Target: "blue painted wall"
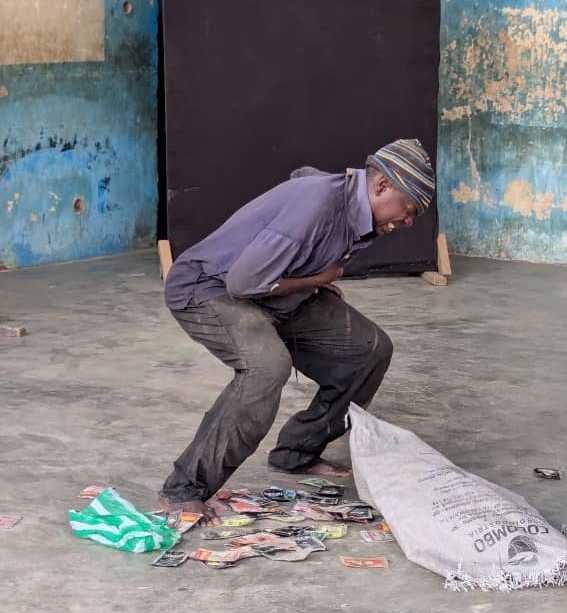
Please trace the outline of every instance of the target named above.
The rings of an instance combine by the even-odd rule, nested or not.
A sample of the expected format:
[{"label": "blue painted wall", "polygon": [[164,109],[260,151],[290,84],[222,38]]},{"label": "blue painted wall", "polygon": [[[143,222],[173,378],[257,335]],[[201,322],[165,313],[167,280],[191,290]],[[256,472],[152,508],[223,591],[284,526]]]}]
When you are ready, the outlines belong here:
[{"label": "blue painted wall", "polygon": [[545,262],[567,262],[567,4],[565,0],[507,1],[481,0],[442,0],[441,51],[439,110],[438,189],[441,229],[446,232],[451,251],[464,254]]},{"label": "blue painted wall", "polygon": [[155,238],[157,207],[157,164],[156,160],[157,114],[157,0],[132,0],[132,13],[124,13],[122,0],[105,0],[105,61],[6,65],[0,66],[0,245],[0,269],[112,254],[126,249],[151,245]]}]

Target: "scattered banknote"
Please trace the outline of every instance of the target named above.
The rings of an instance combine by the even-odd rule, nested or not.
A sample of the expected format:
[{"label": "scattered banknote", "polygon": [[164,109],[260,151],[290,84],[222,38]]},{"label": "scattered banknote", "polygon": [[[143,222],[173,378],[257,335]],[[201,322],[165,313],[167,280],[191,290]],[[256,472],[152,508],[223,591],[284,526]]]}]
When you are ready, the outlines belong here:
[{"label": "scattered banknote", "polygon": [[237,516],[230,516],[228,517],[221,517],[221,523],[219,528],[230,527],[239,527],[251,525],[255,522],[255,517]]},{"label": "scattered banknote", "polygon": [[167,515],[166,520],[166,526],[172,528],[181,534],[183,534],[200,522],[204,515],[197,513],[190,513],[182,511],[176,511]]},{"label": "scattered banknote", "polygon": [[266,529],[265,532],[276,535],[280,537],[290,537],[305,534],[309,531],[314,529],[310,526],[297,526],[289,525],[279,528],[281,527],[276,528]]},{"label": "scattered banknote", "polygon": [[293,539],[298,547],[302,549],[308,549],[314,552],[317,551],[327,551],[327,547],[318,539],[312,536],[306,535],[301,535],[293,537]]},{"label": "scattered banknote", "polygon": [[228,500],[234,496],[243,496],[251,494],[250,490],[244,488],[242,489],[232,490],[224,489],[218,490],[214,496],[219,500]]},{"label": "scattered banknote", "polygon": [[262,552],[263,556],[274,561],[285,561],[292,562],[303,561],[311,554],[313,550],[306,548],[303,549],[298,547],[292,550],[286,551],[270,551]]},{"label": "scattered banknote", "polygon": [[342,564],[348,567],[355,568],[388,568],[389,566],[388,562],[386,558],[365,558],[351,557],[341,556],[340,560]]},{"label": "scattered banknote", "polygon": [[361,538],[366,542],[386,542],[395,540],[392,534],[377,530],[365,530],[359,532]]},{"label": "scattered banknote", "polygon": [[215,551],[199,548],[189,554],[190,558],[195,560],[211,562],[235,562],[241,557],[238,549],[222,551]]},{"label": "scattered banknote", "polygon": [[78,494],[77,498],[90,499],[95,499],[99,494],[109,487],[107,486],[92,485],[85,488]]},{"label": "scattered banknote", "polygon": [[200,537],[205,540],[214,540],[231,539],[259,532],[259,530],[252,530],[240,529],[236,529],[224,530],[208,529],[201,532]]},{"label": "scattered banknote", "polygon": [[316,487],[319,488],[325,486],[336,486],[337,484],[327,479],[320,477],[309,477],[298,481],[298,483],[312,487]]},{"label": "scattered banknote", "polygon": [[294,513],[286,512],[279,512],[277,513],[272,513],[266,518],[273,520],[288,523],[299,523],[305,521],[306,517],[303,515]]},{"label": "scattered banknote", "polygon": [[231,567],[236,565],[237,562],[214,561],[204,560],[201,562],[208,567],[215,569],[223,569]]},{"label": "scattered banknote", "polygon": [[324,541],[327,537],[327,536],[326,532],[324,532],[316,530],[307,530],[302,533],[302,535],[308,536],[312,536],[320,541]]},{"label": "scattered banknote", "polygon": [[298,514],[302,515],[306,518],[315,521],[333,521],[334,517],[330,514],[324,511],[315,508],[309,505],[302,503],[298,503],[293,507],[293,511]]},{"label": "scattered banknote", "polygon": [[157,558],[153,560],[152,565],[156,566],[165,567],[174,567],[178,566],[182,564],[188,559],[189,555],[185,552],[181,551],[169,550],[161,553]]},{"label": "scattered banknote", "polygon": [[[257,533],[243,536],[232,539],[228,542],[227,547],[236,548],[243,546],[254,545],[264,545],[281,546],[285,548],[289,543],[287,540],[274,534],[263,532],[259,532]],[[294,546],[295,545],[292,540],[290,545]]]},{"label": "scattered banknote", "polygon": [[13,528],[23,517],[20,515],[0,515],[0,529],[5,530]]},{"label": "scattered banknote", "polygon": [[331,539],[339,539],[344,537],[347,535],[348,527],[346,524],[326,524],[318,526],[318,530],[326,534],[326,538]]},{"label": "scattered banknote", "polygon": [[331,486],[322,486],[316,493],[317,496],[330,497],[335,497],[339,498],[343,496],[345,490],[344,486],[336,485]]},{"label": "scattered banknote", "polygon": [[262,555],[262,554],[251,546],[243,546],[238,549],[238,550],[240,554],[239,558],[240,560],[253,557],[258,557]]},{"label": "scattered banknote", "polygon": [[[272,512],[272,508],[268,506],[260,506],[256,504],[244,501],[236,500],[234,501],[232,500],[227,503],[235,513],[262,514],[268,514]],[[273,507],[274,512],[278,507]],[[269,502],[273,505],[272,501]]]}]

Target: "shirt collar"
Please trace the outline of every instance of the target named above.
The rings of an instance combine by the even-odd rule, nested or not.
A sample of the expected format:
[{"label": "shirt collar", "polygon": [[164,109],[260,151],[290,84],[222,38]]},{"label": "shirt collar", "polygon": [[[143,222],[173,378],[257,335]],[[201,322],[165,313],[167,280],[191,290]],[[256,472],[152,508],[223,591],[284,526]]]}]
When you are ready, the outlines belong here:
[{"label": "shirt collar", "polygon": [[348,222],[351,229],[355,235],[355,242],[373,232],[373,220],[367,188],[366,175],[365,169],[349,169],[347,172],[347,194]]}]

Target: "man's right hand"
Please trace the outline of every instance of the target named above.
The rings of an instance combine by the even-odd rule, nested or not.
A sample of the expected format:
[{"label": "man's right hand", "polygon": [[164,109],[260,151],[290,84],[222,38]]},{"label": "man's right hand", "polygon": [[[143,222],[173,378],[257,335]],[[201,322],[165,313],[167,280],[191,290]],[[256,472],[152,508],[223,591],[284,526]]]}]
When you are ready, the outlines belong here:
[{"label": "man's right hand", "polygon": [[343,267],[338,263],[334,263],[316,275],[315,276],[318,281],[318,286],[324,286],[331,283],[343,276]]},{"label": "man's right hand", "polygon": [[317,291],[319,287],[323,287],[329,284],[341,277],[343,273],[343,269],[340,264],[334,263],[316,275],[305,277],[282,278],[274,287],[270,292],[273,296],[289,294],[293,292],[306,290]]}]

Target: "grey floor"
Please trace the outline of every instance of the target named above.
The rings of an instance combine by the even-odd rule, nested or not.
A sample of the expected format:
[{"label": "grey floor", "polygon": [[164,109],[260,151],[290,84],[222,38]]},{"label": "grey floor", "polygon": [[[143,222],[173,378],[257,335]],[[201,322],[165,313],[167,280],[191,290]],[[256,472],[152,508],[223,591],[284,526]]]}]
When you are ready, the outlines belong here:
[{"label": "grey floor", "polygon": [[[153,509],[156,494],[174,459],[190,439],[202,415],[230,377],[229,371],[200,347],[188,340],[163,306],[156,253],[146,251],[97,260],[0,273],[0,322],[26,324],[30,334],[22,338],[0,338],[0,446],[1,480],[0,514],[23,514],[23,520],[13,529],[0,532],[0,612],[141,613],[159,611],[327,612],[564,612],[567,607],[567,589],[528,590],[511,594],[447,593],[441,578],[407,561],[396,543],[373,547],[361,542],[355,528],[345,540],[331,542],[332,550],[295,565],[254,559],[222,572],[191,561],[176,570],[150,567],[154,554],[126,554],[74,537],[68,527],[66,510],[85,506],[75,495],[87,484],[111,485],[140,508]],[[349,301],[389,331],[396,347],[392,366],[370,410],[385,419],[411,429],[463,467],[526,496],[556,527],[567,520],[567,481],[543,481],[532,477],[533,466],[567,467],[565,442],[567,383],[567,267],[453,258],[454,278],[448,288],[433,288],[418,278],[385,278],[342,282]],[[271,484],[295,485],[295,477],[270,472],[265,458],[284,419],[305,406],[314,390],[313,384],[300,376],[287,384],[276,424],[257,452],[235,474],[229,484],[256,489]],[[387,555],[392,566],[387,570],[351,570],[340,566],[339,555]],[[331,458],[348,461],[347,438],[335,442],[329,452]],[[196,534],[190,534],[188,548],[201,542]]]}]

